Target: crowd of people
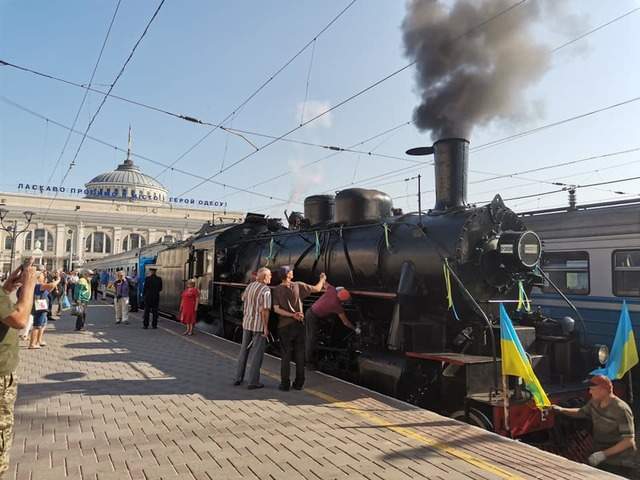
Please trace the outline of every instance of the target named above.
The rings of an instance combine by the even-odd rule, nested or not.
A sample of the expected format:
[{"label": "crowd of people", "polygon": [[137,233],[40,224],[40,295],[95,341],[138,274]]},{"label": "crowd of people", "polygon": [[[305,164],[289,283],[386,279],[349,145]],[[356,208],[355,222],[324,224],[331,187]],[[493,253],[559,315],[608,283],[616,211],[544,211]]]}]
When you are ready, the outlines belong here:
[{"label": "crowd of people", "polygon": [[[6,277],[0,291],[0,431],[3,441],[0,450],[0,476],[8,467],[8,454],[11,444],[13,425],[13,407],[16,399],[19,338],[29,339],[28,349],[45,348],[44,334],[47,322],[58,318],[61,311],[71,308],[76,318],[75,330],[82,331],[86,328],[87,307],[91,299],[97,300],[99,295],[105,301],[108,288],[112,292],[116,325],[129,324],[129,312],[138,310],[138,294],[137,275],[128,276],[122,271],[116,273],[114,279],[107,271],[51,272],[34,267],[31,258]],[[281,376],[278,388],[284,392],[304,389],[306,366],[315,364],[319,324],[336,318],[356,335],[360,335],[360,328],[349,320],[343,305],[352,299],[348,289],[331,285],[322,272],[316,284],[309,284],[294,280],[294,270],[288,266],[278,268],[279,282],[272,282],[273,271],[265,267],[258,270],[253,281],[246,287],[242,295],[243,306],[242,339],[234,381],[235,386],[243,385],[247,376],[247,389],[252,390],[264,388],[260,380],[260,372],[267,343],[274,340],[269,328],[272,311],[277,318],[276,326],[281,355]],[[555,405],[551,408],[556,414],[590,419],[593,425],[594,451],[588,460],[591,465],[613,473],[628,474],[629,465],[637,465],[633,412],[630,407],[613,393],[613,383],[605,376],[593,376],[590,381],[590,401],[581,408],[565,408]],[[162,280],[154,267],[150,267],[142,291],[144,310],[142,328],[158,328],[158,312]],[[199,292],[195,280],[189,280],[181,296],[179,319],[185,326],[184,335],[193,335],[197,319]],[[304,312],[303,301],[313,293],[322,295]],[[295,362],[295,377],[291,383],[291,361]]]}]

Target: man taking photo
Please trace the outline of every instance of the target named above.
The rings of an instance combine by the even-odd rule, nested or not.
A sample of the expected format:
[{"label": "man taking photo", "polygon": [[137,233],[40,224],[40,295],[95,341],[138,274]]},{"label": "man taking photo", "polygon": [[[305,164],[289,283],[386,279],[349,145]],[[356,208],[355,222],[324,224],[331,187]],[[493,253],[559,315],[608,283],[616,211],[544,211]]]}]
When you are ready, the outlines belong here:
[{"label": "man taking photo", "polygon": [[[14,418],[14,406],[17,394],[17,382],[16,371],[18,363],[19,342],[18,331],[26,326],[34,304],[34,293],[36,281],[36,269],[32,265],[33,259],[29,259],[21,266],[11,273],[0,289],[0,434],[2,441],[0,445],[0,477],[9,467],[9,453],[12,441]],[[20,298],[16,300],[16,291],[22,286]]]}]

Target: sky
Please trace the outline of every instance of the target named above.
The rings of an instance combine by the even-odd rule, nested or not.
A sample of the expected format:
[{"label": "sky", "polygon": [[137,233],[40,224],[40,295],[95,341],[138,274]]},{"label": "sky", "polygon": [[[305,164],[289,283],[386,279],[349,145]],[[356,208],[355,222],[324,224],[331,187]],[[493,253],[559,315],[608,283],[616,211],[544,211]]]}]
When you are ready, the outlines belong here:
[{"label": "sky", "polygon": [[[173,196],[226,201],[229,210],[258,212],[280,217],[284,210],[301,210],[304,196],[354,186],[380,189],[394,197],[394,206],[410,211],[417,210],[416,180],[404,181],[421,173],[424,208],[434,205],[433,168],[425,156],[418,165],[404,154],[408,148],[432,144],[431,136],[408,123],[419,101],[414,68],[410,68],[285,137],[310,143],[348,147],[402,124],[406,125],[355,148],[365,153],[334,153],[317,147],[281,141],[265,146],[271,139],[245,135],[260,150],[243,160],[255,148],[245,139],[218,129],[174,165],[189,174],[165,170],[158,163],[171,164],[211,129],[109,97],[90,130],[90,135],[126,150],[129,124],[133,132],[133,152],[156,162],[133,158],[143,171],[159,179]],[[345,8],[351,0],[185,1],[167,0],[111,93],[216,124],[223,120]],[[402,0],[357,0],[340,18],[228,121],[225,126],[278,137],[410,62],[403,48],[401,25],[407,9]],[[640,101],[634,102],[470,153],[468,202],[487,202],[499,193],[517,212],[566,205],[568,194],[537,195],[559,188],[549,181],[580,185],[640,176],[640,151],[604,157],[512,177],[486,179],[640,147]],[[538,82],[520,92],[518,109],[535,113],[518,121],[497,121],[472,130],[471,148],[640,96],[640,10],[624,18],[554,53],[548,70]],[[82,84],[88,82],[118,0],[48,2],[23,0],[0,0],[0,59]],[[0,191],[16,192],[19,183],[60,185],[82,137],[74,134],[59,160],[68,131],[0,100]],[[0,95],[51,120],[71,126],[85,90],[0,65]],[[568,18],[543,18],[534,28],[536,42],[556,47],[639,6],[639,0],[567,0]],[[160,1],[122,0],[93,82],[95,88],[108,89]],[[98,174],[113,169],[125,159],[123,153],[87,138],[63,184],[68,187],[81,186]],[[578,203],[630,198],[640,195],[640,180],[578,189]],[[76,129],[83,132],[104,96],[90,92],[78,118]],[[202,183],[199,177],[213,176],[218,184]],[[267,183],[262,182],[284,172],[284,176]]]}]

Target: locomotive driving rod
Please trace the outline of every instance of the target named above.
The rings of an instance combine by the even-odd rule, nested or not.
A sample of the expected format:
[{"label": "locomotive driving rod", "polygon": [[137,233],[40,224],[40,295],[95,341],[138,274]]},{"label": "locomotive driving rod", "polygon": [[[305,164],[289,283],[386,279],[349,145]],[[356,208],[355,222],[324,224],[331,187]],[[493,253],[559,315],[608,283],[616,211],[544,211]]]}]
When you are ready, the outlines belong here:
[{"label": "locomotive driving rod", "polygon": [[[396,293],[370,291],[352,290],[350,288],[349,293],[358,296],[365,296],[383,299],[394,300],[398,297]],[[245,288],[247,284],[236,282],[228,282],[214,281],[213,284],[216,285],[232,287],[239,288]]]},{"label": "locomotive driving rod", "polygon": [[466,294],[474,306],[481,315],[485,321],[490,335],[493,364],[493,380],[494,392],[498,392],[498,376],[497,356],[495,336],[492,325],[487,315],[477,302],[451,267],[448,268],[451,275],[465,294]]}]

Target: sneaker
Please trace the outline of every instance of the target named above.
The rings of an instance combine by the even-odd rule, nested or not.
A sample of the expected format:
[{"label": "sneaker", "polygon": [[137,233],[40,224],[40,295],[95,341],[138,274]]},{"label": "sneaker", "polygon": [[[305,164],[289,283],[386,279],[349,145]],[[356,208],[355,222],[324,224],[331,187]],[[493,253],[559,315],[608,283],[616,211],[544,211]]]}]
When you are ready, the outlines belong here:
[{"label": "sneaker", "polygon": [[248,387],[247,387],[249,390],[260,389],[264,388],[264,385],[262,384],[255,384],[253,385],[248,385]]},{"label": "sneaker", "polygon": [[123,322],[119,321],[117,321],[115,322],[116,326],[117,324],[121,324]]},{"label": "sneaker", "polygon": [[292,386],[293,389],[296,390],[300,391],[303,390],[303,385],[299,385],[294,383]]},{"label": "sneaker", "polygon": [[143,329],[147,329],[150,327],[146,326],[142,326]]},{"label": "sneaker", "polygon": [[290,386],[286,384],[280,384],[278,387],[279,390],[284,391],[288,391],[290,390]]},{"label": "sneaker", "polygon": [[159,326],[156,325],[152,326],[153,329],[157,329],[158,327]]},{"label": "sneaker", "polygon": [[242,380],[238,380],[234,381],[233,385],[236,386],[238,386],[242,384],[243,383]]}]

